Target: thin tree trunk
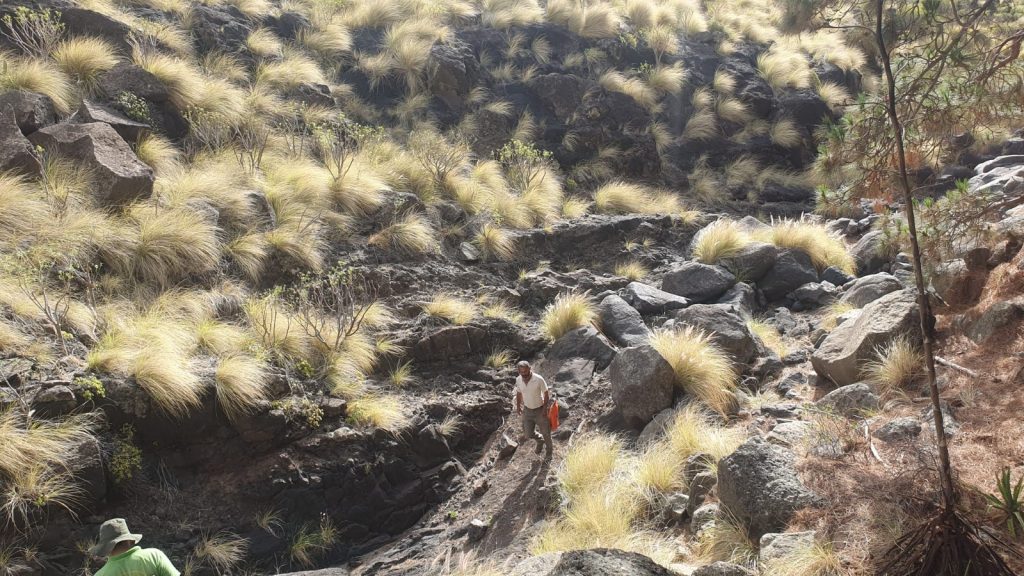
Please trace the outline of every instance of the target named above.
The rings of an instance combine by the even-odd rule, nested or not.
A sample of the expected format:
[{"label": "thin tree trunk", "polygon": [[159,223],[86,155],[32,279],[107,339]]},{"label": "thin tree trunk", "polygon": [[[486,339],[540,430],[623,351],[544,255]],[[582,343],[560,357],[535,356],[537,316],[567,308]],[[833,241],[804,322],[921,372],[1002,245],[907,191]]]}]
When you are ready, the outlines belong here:
[{"label": "thin tree trunk", "polygon": [[953,476],[944,429],[944,421],[936,379],[933,337],[928,320],[931,316],[929,302],[924,281],[923,268],[917,234],[913,196],[907,171],[903,129],[897,109],[896,84],[883,32],[883,16],[885,8],[885,0],[877,0],[877,8],[875,35],[883,65],[887,91],[887,112],[895,134],[900,180],[903,193],[911,246],[919,309],[919,319],[923,340],[923,350],[927,371],[927,378],[933,409],[933,418],[939,454],[939,471],[943,497],[943,512],[947,517],[955,513],[956,502]]}]

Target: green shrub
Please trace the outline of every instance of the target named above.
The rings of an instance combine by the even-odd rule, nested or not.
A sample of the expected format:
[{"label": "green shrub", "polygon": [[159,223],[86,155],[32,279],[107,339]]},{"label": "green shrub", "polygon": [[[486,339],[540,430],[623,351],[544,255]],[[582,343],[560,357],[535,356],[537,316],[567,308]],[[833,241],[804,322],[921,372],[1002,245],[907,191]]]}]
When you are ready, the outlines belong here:
[{"label": "green shrub", "polygon": [[148,124],[152,123],[148,103],[140,97],[130,92],[120,92],[116,97],[114,101],[116,105],[126,116],[135,121]]},{"label": "green shrub", "polygon": [[105,388],[102,382],[94,375],[77,377],[73,380],[73,384],[79,394],[85,401],[90,402],[105,397]]},{"label": "green shrub", "polygon": [[125,424],[120,431],[118,437],[115,441],[114,450],[110,458],[109,468],[116,484],[123,484],[131,480],[137,471],[141,471],[142,451],[134,442],[135,428],[129,424]]},{"label": "green shrub", "polygon": [[286,399],[272,402],[271,407],[282,411],[287,419],[290,423],[303,423],[313,429],[319,428],[322,422],[323,416],[323,410],[318,404],[307,398],[290,397]]}]

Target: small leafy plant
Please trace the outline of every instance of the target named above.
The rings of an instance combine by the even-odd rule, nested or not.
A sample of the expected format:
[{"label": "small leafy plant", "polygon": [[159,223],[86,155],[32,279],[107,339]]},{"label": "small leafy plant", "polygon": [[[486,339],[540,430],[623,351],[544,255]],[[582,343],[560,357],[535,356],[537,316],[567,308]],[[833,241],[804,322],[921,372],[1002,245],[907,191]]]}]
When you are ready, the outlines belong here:
[{"label": "small leafy plant", "polygon": [[115,104],[131,119],[137,122],[144,123],[151,123],[151,118],[147,102],[139,96],[129,92],[120,92],[115,99]]},{"label": "small leafy plant", "polygon": [[1012,483],[1010,467],[1005,467],[997,477],[996,487],[998,492],[994,494],[984,494],[991,507],[1001,513],[1011,536],[1018,538],[1024,536],[1024,501],[1022,501],[1022,492],[1024,492],[1024,476],[1018,479],[1016,485]]},{"label": "small leafy plant", "polygon": [[73,384],[81,397],[88,402],[94,401],[105,397],[105,388],[102,382],[94,375],[77,377],[73,380]]},{"label": "small leafy plant", "polygon": [[110,459],[110,470],[116,484],[124,484],[133,478],[136,472],[141,471],[142,451],[134,442],[135,428],[129,424],[125,424],[121,429],[118,437],[115,441],[115,447]]}]

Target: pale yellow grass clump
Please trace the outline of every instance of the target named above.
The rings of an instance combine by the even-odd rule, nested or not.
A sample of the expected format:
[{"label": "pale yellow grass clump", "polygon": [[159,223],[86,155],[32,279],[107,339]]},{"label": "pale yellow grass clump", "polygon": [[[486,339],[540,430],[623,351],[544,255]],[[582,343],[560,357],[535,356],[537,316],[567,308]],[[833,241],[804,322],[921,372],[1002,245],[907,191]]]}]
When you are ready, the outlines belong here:
[{"label": "pale yellow grass clump", "polygon": [[647,447],[644,452],[637,456],[633,468],[633,480],[644,494],[669,494],[684,487],[684,482],[681,474],[684,461],[672,445],[666,441],[654,443]]},{"label": "pale yellow grass clump", "polygon": [[695,403],[691,403],[679,412],[666,431],[666,441],[672,448],[680,459],[684,460],[693,454],[700,452],[710,454],[716,461],[732,453],[745,439],[744,430],[737,428],[730,428],[718,423],[712,416]]},{"label": "pale yellow grass clump", "polygon": [[863,374],[883,397],[889,397],[922,376],[924,372],[924,359],[919,347],[906,336],[901,335],[884,344],[877,347],[874,352],[877,359],[868,362],[863,369]]},{"label": "pale yellow grass clump", "polygon": [[248,540],[230,532],[218,532],[214,534],[204,534],[196,547],[196,557],[219,572],[230,572],[232,568],[242,562],[245,557],[248,546]]},{"label": "pale yellow grass clump", "polygon": [[357,424],[370,425],[394,433],[399,432],[410,423],[409,409],[400,397],[373,393],[351,401],[348,406],[348,414]]},{"label": "pale yellow grass clump", "polygon": [[800,546],[784,555],[770,560],[761,567],[763,576],[837,576],[847,573],[843,560],[832,544],[824,544],[814,543],[809,545]]},{"label": "pale yellow grass clump", "polygon": [[481,5],[481,21],[486,26],[501,29],[524,26],[542,21],[544,17],[544,11],[536,0],[482,0]]},{"label": "pale yellow grass clump", "polygon": [[129,273],[143,281],[161,286],[167,286],[193,275],[204,274],[216,268],[219,262],[220,250],[217,225],[186,207],[156,211],[150,205],[140,204],[128,209],[137,229],[132,249]]},{"label": "pale yellow grass clump", "polygon": [[264,58],[278,57],[282,55],[283,48],[283,44],[276,34],[269,29],[260,27],[250,33],[246,40],[246,47],[255,55]]},{"label": "pale yellow grass clump", "polygon": [[475,303],[455,297],[438,294],[422,308],[428,315],[444,319],[456,325],[462,325],[470,322],[480,313]]},{"label": "pale yellow grass clump", "polygon": [[390,248],[404,252],[415,254],[422,254],[432,251],[436,246],[434,230],[428,219],[424,215],[414,212],[410,212],[396,218],[391,224],[371,236],[368,240],[369,245]]},{"label": "pale yellow grass clump", "polygon": [[6,63],[6,67],[0,67],[0,90],[21,90],[40,93],[46,95],[53,101],[55,109],[61,114],[70,113],[74,98],[71,80],[56,65],[46,60],[26,58],[16,58],[4,52],[0,52],[0,59]]},{"label": "pale yellow grass clump", "polygon": [[756,564],[758,555],[757,544],[753,542],[741,521],[737,519],[726,510],[707,528],[700,533],[697,544],[697,556],[705,562],[724,561],[752,567]]},{"label": "pale yellow grass clump", "polygon": [[735,407],[736,401],[735,391],[737,374],[727,353],[713,343],[709,335],[690,326],[675,330],[660,329],[654,332],[649,343],[672,365],[678,386],[719,413],[727,413]]},{"label": "pale yellow grass clump", "polygon": [[566,456],[559,473],[563,491],[572,499],[592,491],[608,480],[625,454],[622,441],[614,436],[601,434],[576,440]]},{"label": "pale yellow grass clump", "polygon": [[803,141],[803,137],[798,127],[794,121],[787,118],[783,118],[773,123],[770,128],[769,133],[772,142],[776,145],[785,148],[794,148],[800,145]]},{"label": "pale yellow grass clump", "polygon": [[833,266],[850,274],[854,273],[856,268],[855,262],[842,240],[830,234],[823,225],[802,221],[782,221],[773,224],[770,228],[756,231],[752,234],[756,239],[775,244],[781,248],[798,249],[808,254],[816,268],[820,270]]},{"label": "pale yellow grass clump", "polygon": [[502,261],[508,261],[513,259],[515,255],[515,241],[507,231],[492,223],[487,223],[480,230],[475,237],[474,242],[480,249],[485,259],[492,259]]},{"label": "pale yellow grass clump", "polygon": [[164,410],[175,417],[181,417],[201,405],[204,386],[202,382],[178,350],[150,347],[136,353],[131,369],[136,381],[154,400]]},{"label": "pale yellow grass clump", "polygon": [[837,300],[828,305],[825,309],[825,314],[821,321],[821,327],[827,330],[831,330],[835,328],[837,324],[839,316],[856,309],[854,305],[848,302]]},{"label": "pale yellow grass clump", "polygon": [[698,141],[711,139],[715,137],[719,134],[718,126],[715,114],[711,111],[706,109],[696,109],[688,120],[682,132],[682,139],[689,141]]},{"label": "pale yellow grass clump", "polygon": [[620,22],[619,16],[611,4],[596,2],[580,3],[573,0],[548,0],[546,7],[546,16],[548,21],[568,28],[580,36],[586,38],[612,38],[617,35]]},{"label": "pale yellow grass clump", "polygon": [[118,56],[113,46],[105,40],[93,37],[72,37],[60,43],[51,56],[61,70],[88,90],[94,89],[98,75],[112,68],[118,63]]},{"label": "pale yellow grass clump", "polygon": [[179,151],[173,143],[164,137],[153,134],[147,134],[138,141],[135,150],[137,155],[140,160],[151,167],[157,176],[162,176],[178,168],[178,159]]},{"label": "pale yellow grass clump", "polygon": [[749,320],[747,325],[751,332],[759,338],[765,345],[769,349],[781,358],[788,354],[787,346],[778,330],[773,326],[762,320]]},{"label": "pale yellow grass clump", "polygon": [[592,299],[585,295],[573,293],[566,293],[558,296],[545,310],[541,319],[542,332],[551,340],[556,340],[573,329],[594,323],[597,319],[597,311]]},{"label": "pale yellow grass clump", "polygon": [[594,192],[594,204],[596,211],[600,213],[621,214],[633,213],[648,214],[666,213],[671,214],[683,214],[687,212],[678,196],[670,192],[660,192],[643,185],[621,181],[613,181],[602,186]]},{"label": "pale yellow grass clump", "polygon": [[134,55],[135,63],[153,75],[165,85],[169,92],[171,101],[179,110],[183,111],[198,104],[205,94],[204,78],[200,70],[184,58],[169,55],[150,50],[137,50]]},{"label": "pale yellow grass clump", "polygon": [[713,264],[723,259],[734,256],[752,241],[749,234],[732,220],[722,219],[702,229],[693,242],[692,254],[697,261],[707,264]]},{"label": "pale yellow grass clump", "polygon": [[254,410],[260,401],[267,398],[267,381],[268,377],[264,363],[252,357],[243,355],[227,356],[219,362],[215,375],[217,399],[219,404],[229,419],[233,420]]},{"label": "pale yellow grass clump", "polygon": [[561,212],[562,217],[566,219],[574,219],[579,218],[587,214],[591,206],[590,202],[583,199],[572,197],[564,199]]},{"label": "pale yellow grass clump", "polygon": [[643,279],[648,276],[650,272],[645,265],[640,262],[634,261],[619,263],[614,270],[615,274],[633,281],[638,281]]},{"label": "pale yellow grass clump", "polygon": [[599,81],[603,89],[612,92],[618,92],[628,96],[645,109],[652,110],[656,108],[658,103],[658,92],[642,79],[635,77],[628,77],[615,70],[609,70],[600,77]]},{"label": "pale yellow grass clump", "polygon": [[802,53],[785,49],[773,49],[760,54],[757,59],[757,67],[760,74],[774,90],[779,91],[788,88],[801,89],[810,87],[812,75],[807,57]]}]

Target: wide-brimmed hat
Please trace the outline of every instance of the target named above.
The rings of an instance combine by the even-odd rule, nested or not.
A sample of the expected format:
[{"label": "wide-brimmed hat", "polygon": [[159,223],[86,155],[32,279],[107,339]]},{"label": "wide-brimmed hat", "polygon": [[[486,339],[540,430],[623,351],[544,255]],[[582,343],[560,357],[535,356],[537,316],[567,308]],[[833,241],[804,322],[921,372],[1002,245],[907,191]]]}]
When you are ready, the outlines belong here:
[{"label": "wide-brimmed hat", "polygon": [[142,534],[134,534],[129,531],[126,521],[121,518],[116,518],[105,521],[100,527],[98,543],[89,549],[90,554],[100,557],[108,556],[118,543],[126,541],[139,542],[142,538]]}]

